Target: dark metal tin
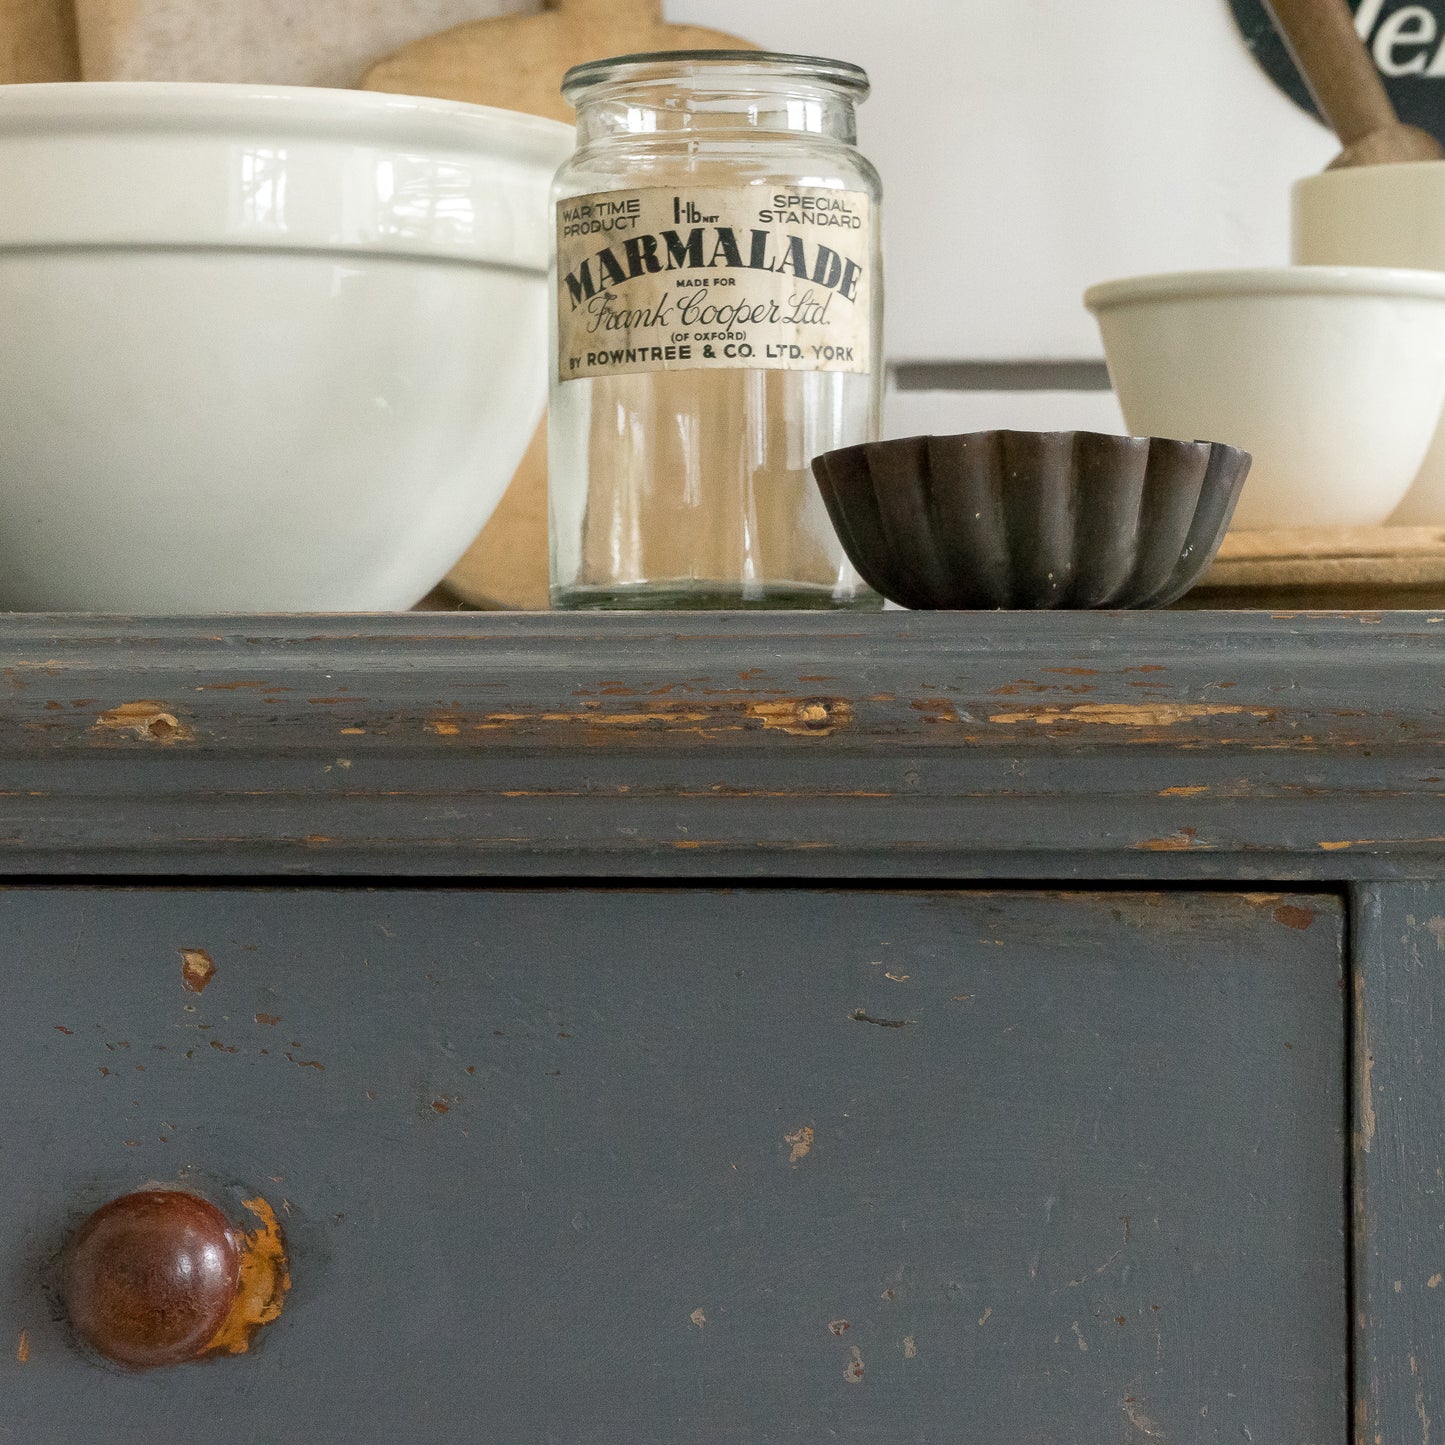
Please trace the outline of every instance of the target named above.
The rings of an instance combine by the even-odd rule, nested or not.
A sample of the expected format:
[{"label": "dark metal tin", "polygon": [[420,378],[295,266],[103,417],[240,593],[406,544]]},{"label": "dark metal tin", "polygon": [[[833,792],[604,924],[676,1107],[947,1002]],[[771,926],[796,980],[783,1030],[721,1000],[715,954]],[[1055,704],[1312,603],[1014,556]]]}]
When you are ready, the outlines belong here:
[{"label": "dark metal tin", "polygon": [[1032,609],[1147,608],[1168,605],[1188,591],[1212,561],[1225,533],[1251,462],[1249,453],[1223,444],[1078,432],[997,431],[908,438],[838,449],[814,459],[812,467],[840,540],[865,582],[892,601],[914,609]]}]

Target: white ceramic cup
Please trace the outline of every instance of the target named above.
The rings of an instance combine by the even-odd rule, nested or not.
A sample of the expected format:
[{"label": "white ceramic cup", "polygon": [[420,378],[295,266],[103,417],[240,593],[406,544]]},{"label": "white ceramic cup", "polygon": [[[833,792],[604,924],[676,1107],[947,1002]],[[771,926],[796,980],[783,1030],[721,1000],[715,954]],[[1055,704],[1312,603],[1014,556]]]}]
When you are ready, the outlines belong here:
[{"label": "white ceramic cup", "polygon": [[1445,401],[1445,277],[1431,272],[1331,267],[1181,273],[1126,279],[1095,286],[1084,299],[1098,319],[1111,376],[1129,429],[1138,434],[1224,442],[1249,450],[1255,459],[1233,519],[1235,528],[1373,525],[1384,521],[1400,503],[1420,466]]},{"label": "white ceramic cup", "polygon": [[[1293,188],[1292,258],[1305,265],[1356,265],[1445,270],[1445,161],[1425,161],[1338,169],[1303,178]],[[1444,414],[1417,478],[1389,520],[1398,525],[1445,525],[1445,418]]]},{"label": "white ceramic cup", "polygon": [[574,144],[571,128],[539,118],[442,101],[359,92],[226,85],[86,83],[0,87],[0,609],[162,612],[391,610],[410,607],[448,571],[493,511],[532,435],[545,398],[550,176]]}]

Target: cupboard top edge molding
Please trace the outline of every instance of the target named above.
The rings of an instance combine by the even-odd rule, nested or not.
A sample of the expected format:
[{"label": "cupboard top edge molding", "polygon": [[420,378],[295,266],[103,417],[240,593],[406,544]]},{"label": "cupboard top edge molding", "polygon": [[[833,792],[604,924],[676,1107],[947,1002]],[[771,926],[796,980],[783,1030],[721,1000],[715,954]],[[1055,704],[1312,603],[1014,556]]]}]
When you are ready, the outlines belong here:
[{"label": "cupboard top edge molding", "polygon": [[1211,878],[1347,879],[1445,876],[1445,615],[1430,613],[1183,613],[503,615],[499,614],[162,619],[0,616],[0,873],[448,876]]}]

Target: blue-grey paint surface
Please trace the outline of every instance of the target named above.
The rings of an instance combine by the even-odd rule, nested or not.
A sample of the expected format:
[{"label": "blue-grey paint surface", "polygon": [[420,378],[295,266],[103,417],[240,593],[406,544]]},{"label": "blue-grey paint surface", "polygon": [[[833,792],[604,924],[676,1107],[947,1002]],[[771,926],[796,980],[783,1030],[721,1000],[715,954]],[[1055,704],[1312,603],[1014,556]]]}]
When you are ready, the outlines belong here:
[{"label": "blue-grey paint surface", "polygon": [[1355,915],[1353,1132],[1356,1344],[1355,1355],[1356,1440],[1363,1445],[1379,1440],[1428,1444],[1445,1422],[1439,1418],[1445,1405],[1445,886],[1417,883],[1374,886],[1361,890]]},{"label": "blue-grey paint surface", "polygon": [[[1253,1441],[1338,1445],[1347,1431],[1343,904],[1331,894],[691,889],[110,888],[76,885],[0,890],[5,1130],[0,1151],[0,1438],[32,1445],[176,1445],[201,1439],[291,1445],[487,1442],[953,1442],[999,1445]],[[252,1354],[137,1377],[80,1356],[44,1289],[51,1255],[74,1220],[108,1197],[153,1181],[183,1183],[228,1203],[259,1192],[278,1210],[291,1248],[295,1288]],[[217,968],[203,994],[183,988],[180,949],[206,948]]]}]

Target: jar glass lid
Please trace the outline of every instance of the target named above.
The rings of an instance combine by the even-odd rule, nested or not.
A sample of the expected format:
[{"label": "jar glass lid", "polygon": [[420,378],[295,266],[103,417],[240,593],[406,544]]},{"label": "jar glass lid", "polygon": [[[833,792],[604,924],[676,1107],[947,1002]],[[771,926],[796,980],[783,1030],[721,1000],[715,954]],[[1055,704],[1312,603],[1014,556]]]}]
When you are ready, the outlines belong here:
[{"label": "jar glass lid", "polygon": [[698,49],[628,54],[587,62],[567,70],[562,83],[562,94],[569,102],[596,85],[615,82],[653,82],[680,73],[691,79],[702,79],[715,70],[733,78],[753,76],[760,80],[786,76],[849,90],[857,100],[866,97],[871,87],[865,70],[856,64],[827,58],[756,50]]}]

